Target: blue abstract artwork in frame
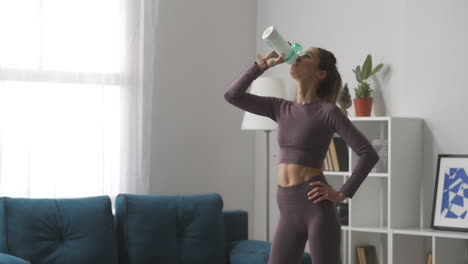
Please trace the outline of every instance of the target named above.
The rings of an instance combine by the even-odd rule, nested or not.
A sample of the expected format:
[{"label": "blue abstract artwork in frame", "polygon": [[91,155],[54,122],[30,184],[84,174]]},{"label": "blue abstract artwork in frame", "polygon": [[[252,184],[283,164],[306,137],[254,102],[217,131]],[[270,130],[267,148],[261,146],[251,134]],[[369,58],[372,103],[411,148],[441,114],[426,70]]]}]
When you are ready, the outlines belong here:
[{"label": "blue abstract artwork in frame", "polygon": [[442,204],[440,213],[443,217],[448,218],[457,218],[466,219],[468,207],[468,177],[464,168],[449,168],[447,172],[444,173],[444,179],[442,199]]},{"label": "blue abstract artwork in frame", "polygon": [[458,231],[468,231],[468,154],[439,154],[438,157],[436,175],[436,183],[434,189],[434,196],[431,226],[434,229],[440,229]]}]

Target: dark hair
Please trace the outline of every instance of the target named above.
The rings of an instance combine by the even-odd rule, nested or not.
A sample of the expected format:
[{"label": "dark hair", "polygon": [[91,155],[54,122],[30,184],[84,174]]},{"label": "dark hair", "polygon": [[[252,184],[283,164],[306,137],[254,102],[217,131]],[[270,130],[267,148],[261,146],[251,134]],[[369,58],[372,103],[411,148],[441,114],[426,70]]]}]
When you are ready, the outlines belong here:
[{"label": "dark hair", "polygon": [[340,73],[338,71],[336,64],[336,59],[332,52],[322,48],[313,47],[319,50],[318,54],[320,59],[319,65],[319,69],[327,71],[327,74],[324,80],[320,83],[317,91],[317,95],[321,98],[324,98],[328,102],[332,103],[336,103],[340,92],[342,88],[342,81]]}]

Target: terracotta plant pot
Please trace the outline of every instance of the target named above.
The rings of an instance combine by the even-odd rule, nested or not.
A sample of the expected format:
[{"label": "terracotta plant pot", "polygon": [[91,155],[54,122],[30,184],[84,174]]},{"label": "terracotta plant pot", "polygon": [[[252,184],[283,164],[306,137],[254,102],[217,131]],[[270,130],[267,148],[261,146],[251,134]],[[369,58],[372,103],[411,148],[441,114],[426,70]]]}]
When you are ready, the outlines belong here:
[{"label": "terracotta plant pot", "polygon": [[373,98],[371,97],[369,98],[354,98],[354,104],[355,108],[356,116],[370,116],[372,108]]}]

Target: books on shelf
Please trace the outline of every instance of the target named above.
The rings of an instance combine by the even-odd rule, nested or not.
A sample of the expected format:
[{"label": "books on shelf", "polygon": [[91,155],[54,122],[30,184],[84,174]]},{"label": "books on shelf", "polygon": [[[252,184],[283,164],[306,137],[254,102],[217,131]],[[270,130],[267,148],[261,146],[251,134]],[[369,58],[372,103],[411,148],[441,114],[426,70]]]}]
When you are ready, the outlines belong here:
[{"label": "books on shelf", "polygon": [[333,137],[330,143],[330,146],[328,151],[330,154],[332,166],[335,171],[340,171],[340,167],[337,158],[337,153],[335,145],[335,141]]},{"label": "books on shelf", "polygon": [[348,152],[348,148],[344,140],[340,137],[332,137],[329,148],[326,155],[324,163],[324,169],[327,171],[348,171],[349,167]]},{"label": "books on shelf", "polygon": [[376,253],[376,249],[374,245],[364,245],[356,248],[358,264],[378,264],[377,254]]},{"label": "books on shelf", "polygon": [[331,167],[332,169],[332,165],[330,161],[331,160],[330,157],[330,153],[331,152],[327,151],[325,161],[326,162],[325,165],[326,163],[325,168],[327,170],[332,170]]},{"label": "books on shelf", "polygon": [[428,252],[427,255],[426,260],[426,264],[432,264],[432,252]]}]

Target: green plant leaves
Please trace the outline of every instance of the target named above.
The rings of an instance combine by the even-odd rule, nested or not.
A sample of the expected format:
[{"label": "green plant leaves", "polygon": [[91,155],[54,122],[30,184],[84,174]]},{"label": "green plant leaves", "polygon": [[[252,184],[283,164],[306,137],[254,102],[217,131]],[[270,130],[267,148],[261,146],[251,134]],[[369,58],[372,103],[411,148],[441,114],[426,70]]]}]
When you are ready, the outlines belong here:
[{"label": "green plant leaves", "polygon": [[371,97],[371,94],[373,90],[370,87],[368,83],[364,82],[363,82],[359,84],[357,88],[355,88],[356,99],[357,98],[367,98]]},{"label": "green plant leaves", "polygon": [[370,76],[371,76],[379,71],[383,66],[383,64],[379,64],[370,74]]},{"label": "green plant leaves", "polygon": [[370,74],[372,67],[372,59],[370,54],[368,54],[364,62],[363,67],[363,75],[362,79],[365,80],[371,75],[368,74]]},{"label": "green plant leaves", "polygon": [[362,76],[362,72],[360,66],[357,66],[355,70],[352,71],[355,72],[357,81],[360,82],[364,81],[363,80]]},{"label": "green plant leaves", "polygon": [[362,66],[362,70],[360,65],[359,65],[352,71],[355,73],[356,79],[358,82],[358,86],[355,90],[356,98],[367,98],[371,97],[372,89],[370,89],[370,85],[366,82],[364,81],[367,79],[371,76],[379,71],[383,66],[383,64],[380,64],[372,70],[372,58],[370,54],[368,54]]}]

